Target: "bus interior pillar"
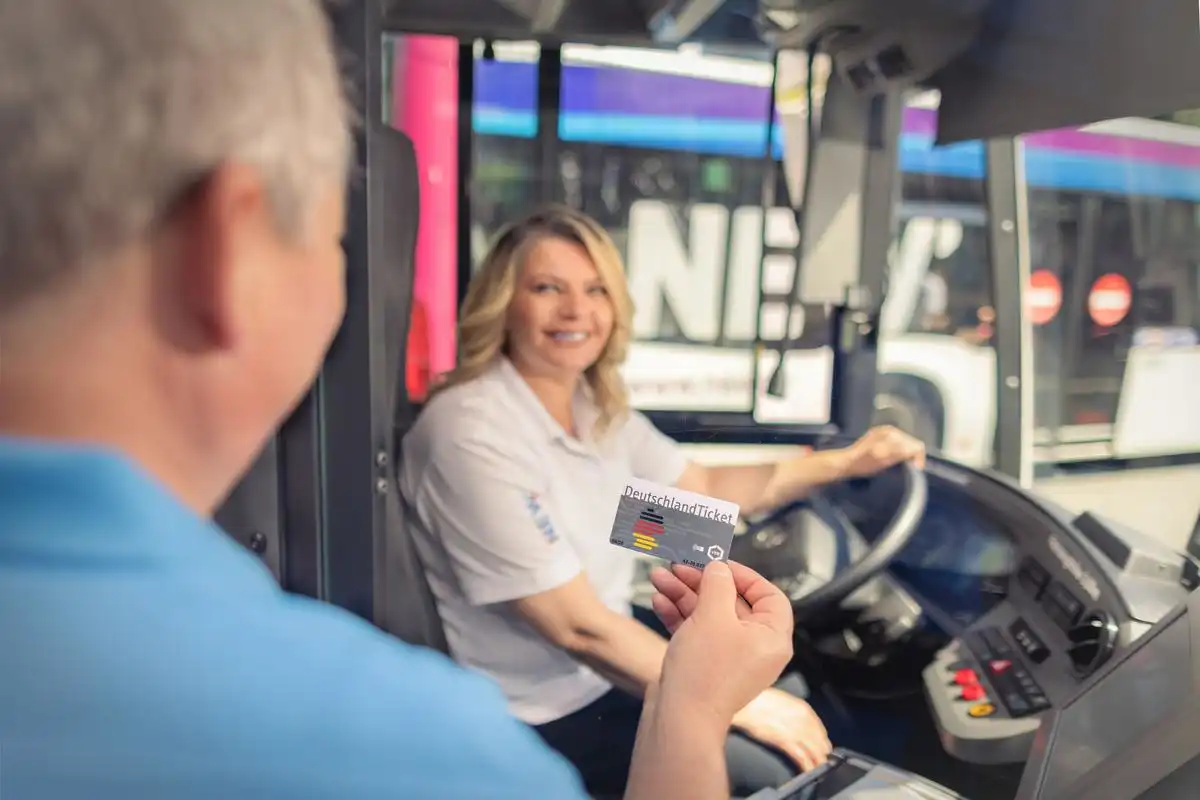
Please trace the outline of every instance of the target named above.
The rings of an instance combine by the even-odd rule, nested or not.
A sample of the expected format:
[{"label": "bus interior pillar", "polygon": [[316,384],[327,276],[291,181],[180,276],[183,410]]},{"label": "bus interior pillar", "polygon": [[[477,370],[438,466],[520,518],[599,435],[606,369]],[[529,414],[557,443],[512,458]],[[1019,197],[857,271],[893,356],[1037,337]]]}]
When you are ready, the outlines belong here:
[{"label": "bus interior pillar", "polygon": [[[458,66],[457,157],[456,198],[459,205],[456,224],[457,274],[456,278],[457,306],[465,299],[466,290],[473,272],[474,258],[471,222],[471,191],[474,167],[474,115],[475,69],[463,67],[474,64],[474,41],[466,40],[459,44]],[[484,44],[483,59],[494,60],[494,47],[488,39]]]},{"label": "bus interior pillar", "polygon": [[[903,101],[899,92],[864,93],[855,89],[835,70],[830,70],[822,101],[815,94],[813,107],[820,110],[811,148],[805,145],[802,167],[785,145],[784,155],[789,187],[802,186],[801,195],[792,197],[800,235],[791,299],[791,309],[815,306],[833,307],[830,340],[835,353],[832,420],[845,435],[858,436],[870,426],[874,413],[877,327],[885,289],[888,251],[892,237],[894,201],[897,193],[897,154]],[[806,142],[808,138],[786,128],[807,123],[783,116],[785,142]],[[785,353],[795,335],[790,330],[780,349]]]},{"label": "bus interior pillar", "polygon": [[991,270],[993,306],[993,339],[996,358],[996,422],[993,444],[993,468],[1017,480],[1022,486],[1031,487],[1033,478],[1033,369],[1031,349],[1025,346],[1033,341],[1029,316],[1025,312],[1024,292],[1030,281],[1030,260],[1027,231],[1028,215],[1023,199],[1026,195],[1021,147],[1014,139],[1005,137],[985,143],[985,187],[988,212],[988,233],[989,265],[1015,265],[1016,281],[1010,271],[999,267]]},{"label": "bus interior pillar", "polygon": [[389,336],[403,350],[403,323],[387,319],[388,280],[404,280],[411,289],[411,263],[396,251],[402,248],[402,227],[409,223],[406,217],[417,212],[396,203],[395,147],[391,128],[383,123],[381,110],[383,37],[381,0],[355,0],[331,6],[332,20],[339,47],[346,56],[350,100],[364,120],[355,133],[355,171],[347,193],[345,249],[346,310],[341,327],[330,349],[314,389],[318,408],[320,460],[319,487],[323,598],[369,620],[374,618],[375,546],[384,534],[386,476],[379,463],[392,449],[393,408],[388,405],[386,370]]},{"label": "bus interior pillar", "polygon": [[563,193],[560,189],[560,171],[558,160],[562,73],[562,50],[560,46],[544,46],[540,48],[537,65],[537,126],[535,135],[538,159],[540,166],[540,200],[544,203],[561,201]]}]

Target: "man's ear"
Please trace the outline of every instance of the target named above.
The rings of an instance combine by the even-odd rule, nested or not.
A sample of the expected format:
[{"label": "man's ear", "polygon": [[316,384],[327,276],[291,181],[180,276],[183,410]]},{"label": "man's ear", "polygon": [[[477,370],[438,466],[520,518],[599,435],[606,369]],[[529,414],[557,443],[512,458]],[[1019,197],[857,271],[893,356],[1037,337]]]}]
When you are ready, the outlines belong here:
[{"label": "man's ear", "polygon": [[278,235],[264,183],[257,170],[239,165],[223,165],[196,184],[172,217],[170,228],[173,296],[168,306],[181,316],[193,346],[205,350],[230,350],[239,347],[252,314],[263,299],[257,296],[255,265],[267,256],[271,238]]}]

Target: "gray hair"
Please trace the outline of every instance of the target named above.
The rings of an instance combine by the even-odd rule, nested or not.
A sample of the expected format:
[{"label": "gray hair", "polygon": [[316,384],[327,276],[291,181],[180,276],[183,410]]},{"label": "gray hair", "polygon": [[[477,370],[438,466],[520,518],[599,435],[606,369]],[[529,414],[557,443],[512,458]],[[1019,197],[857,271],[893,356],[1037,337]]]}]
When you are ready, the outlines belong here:
[{"label": "gray hair", "polygon": [[300,237],[322,188],[345,179],[352,149],[351,120],[327,16],[321,0],[0,0],[0,305],[13,305],[145,237],[186,193],[223,162],[245,163],[261,169],[282,231]]}]

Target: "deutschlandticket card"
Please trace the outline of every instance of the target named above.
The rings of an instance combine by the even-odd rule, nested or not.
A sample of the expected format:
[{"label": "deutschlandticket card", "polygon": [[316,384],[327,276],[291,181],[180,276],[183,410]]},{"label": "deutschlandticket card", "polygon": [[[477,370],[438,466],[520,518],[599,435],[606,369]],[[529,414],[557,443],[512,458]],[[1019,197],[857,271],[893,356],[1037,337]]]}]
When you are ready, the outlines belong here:
[{"label": "deutschlandticket card", "polygon": [[641,553],[702,569],[711,560],[727,560],[740,509],[735,503],[635,478],[629,480],[619,501],[610,537],[610,543]]}]

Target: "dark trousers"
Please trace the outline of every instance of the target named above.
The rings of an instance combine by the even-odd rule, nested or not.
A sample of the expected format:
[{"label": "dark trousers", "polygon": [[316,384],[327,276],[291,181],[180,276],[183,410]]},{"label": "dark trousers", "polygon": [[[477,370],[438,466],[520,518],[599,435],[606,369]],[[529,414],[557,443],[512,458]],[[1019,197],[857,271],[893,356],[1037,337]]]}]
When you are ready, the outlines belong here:
[{"label": "dark trousers", "polygon": [[[590,793],[602,795],[621,795],[626,784],[642,706],[642,701],[614,688],[589,705],[567,716],[535,728],[546,743],[562,754],[579,770]],[[746,797],[764,788],[778,786],[796,775],[799,769],[782,753],[732,730],[726,741],[727,766],[733,797]],[[635,606],[634,617],[666,636],[666,631],[652,611]],[[787,676],[776,687],[802,697],[807,692],[804,683],[798,676]]]}]

